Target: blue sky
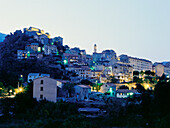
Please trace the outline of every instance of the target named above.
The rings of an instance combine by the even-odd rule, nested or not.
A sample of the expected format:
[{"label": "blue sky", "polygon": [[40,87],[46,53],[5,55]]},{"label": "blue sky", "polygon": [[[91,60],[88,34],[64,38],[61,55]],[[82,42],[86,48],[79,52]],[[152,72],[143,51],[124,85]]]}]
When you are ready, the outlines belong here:
[{"label": "blue sky", "polygon": [[64,39],[64,43],[72,47],[79,47],[82,49],[86,49],[87,53],[93,53],[93,45],[97,43],[98,51],[99,52],[106,49],[113,49],[118,55],[123,54],[127,54],[131,56],[145,58],[150,60],[154,62],[157,61],[165,61],[170,60],[170,7],[170,0],[0,0],[1,4],[0,5],[1,18],[0,19],[0,32],[8,34],[8,33],[13,32],[17,29],[22,29],[22,28],[31,26],[40,28],[50,33],[52,37],[57,36],[62,36]]}]

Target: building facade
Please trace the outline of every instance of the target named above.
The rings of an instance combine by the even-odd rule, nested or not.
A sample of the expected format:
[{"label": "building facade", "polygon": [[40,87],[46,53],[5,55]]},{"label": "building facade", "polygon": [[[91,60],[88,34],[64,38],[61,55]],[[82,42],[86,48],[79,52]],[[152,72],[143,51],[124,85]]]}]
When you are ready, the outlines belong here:
[{"label": "building facade", "polygon": [[144,59],[136,58],[137,57],[132,57],[125,55],[120,55],[119,57],[121,62],[130,64],[133,68],[134,71],[140,71],[138,72],[143,71],[150,70],[151,72],[152,68],[152,62],[148,60]]},{"label": "building facade", "polygon": [[62,84],[62,83],[54,79],[47,77],[43,77],[35,79],[33,81],[33,98],[36,98],[37,101],[44,100],[50,101],[52,102],[56,102],[57,100],[57,86],[59,86],[59,88]]}]

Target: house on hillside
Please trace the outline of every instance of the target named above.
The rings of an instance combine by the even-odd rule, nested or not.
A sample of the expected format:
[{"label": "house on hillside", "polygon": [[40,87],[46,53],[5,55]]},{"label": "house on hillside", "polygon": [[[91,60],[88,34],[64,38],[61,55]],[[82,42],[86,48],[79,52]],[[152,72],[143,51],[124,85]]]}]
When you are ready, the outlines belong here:
[{"label": "house on hillside", "polygon": [[36,73],[29,73],[28,75],[27,82],[33,81],[33,80],[38,78],[41,77],[50,77],[50,74],[46,74]]},{"label": "house on hillside", "polygon": [[78,101],[81,100],[86,100],[87,99],[88,101],[89,97],[90,93],[91,95],[91,87],[87,85],[77,85],[73,88],[75,88],[75,92],[76,98]]},{"label": "house on hillside", "polygon": [[135,93],[135,95],[139,95],[142,93],[140,93],[136,90],[120,89],[118,89],[116,93],[116,97],[119,98],[128,98],[128,97],[132,98]]},{"label": "house on hillside", "polygon": [[116,85],[112,83],[104,83],[100,88],[99,92],[105,93],[106,95],[114,97],[116,96]]},{"label": "house on hillside", "polygon": [[33,80],[33,98],[35,98],[38,100],[36,101],[44,100],[44,99],[48,101],[55,102],[57,101],[57,97],[58,89],[56,89],[62,85],[62,83],[56,80],[45,76],[46,77],[40,77],[36,79]]}]

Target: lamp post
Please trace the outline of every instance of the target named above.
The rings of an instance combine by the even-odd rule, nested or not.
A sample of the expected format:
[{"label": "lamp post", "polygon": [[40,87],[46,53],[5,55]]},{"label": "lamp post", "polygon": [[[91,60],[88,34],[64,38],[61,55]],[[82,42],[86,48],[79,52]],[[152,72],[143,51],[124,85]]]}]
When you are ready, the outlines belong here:
[{"label": "lamp post", "polygon": [[[22,85],[23,79],[23,75],[20,75],[20,77],[18,83],[18,93],[23,91]],[[19,83],[21,80],[21,86],[19,85],[20,83]]]}]

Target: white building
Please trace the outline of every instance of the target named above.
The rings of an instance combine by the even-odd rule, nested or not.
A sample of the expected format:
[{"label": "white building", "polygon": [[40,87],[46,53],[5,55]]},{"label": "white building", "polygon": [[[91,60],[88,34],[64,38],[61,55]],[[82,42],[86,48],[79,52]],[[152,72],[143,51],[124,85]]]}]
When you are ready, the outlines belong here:
[{"label": "white building", "polygon": [[128,82],[133,80],[133,67],[128,64],[120,63],[116,63],[112,65],[112,68],[113,76],[116,76],[114,77],[120,81],[118,82]]},{"label": "white building", "polygon": [[143,59],[132,57],[125,55],[120,55],[119,58],[120,56],[120,61],[124,63],[128,63],[132,66],[134,71],[141,71],[152,70],[152,62],[148,60],[144,59]]},{"label": "white building", "polygon": [[87,85],[76,85],[75,88],[75,92],[77,100],[88,100],[89,98],[90,93],[91,95],[91,87]]},{"label": "white building", "polygon": [[170,76],[170,66],[167,62],[167,64],[161,63],[156,63],[158,62],[154,63],[153,68],[157,76],[161,76],[160,77],[164,74],[167,76]]},{"label": "white building", "polygon": [[45,55],[58,54],[58,50],[56,46],[54,45],[44,45],[44,47],[42,48],[44,52]]},{"label": "white building", "polygon": [[117,95],[116,94],[116,85],[112,83],[104,83],[101,87],[99,91],[100,92],[104,93],[108,92],[113,96]]},{"label": "white building", "polygon": [[60,87],[61,87],[62,83],[54,79],[47,77],[39,77],[41,78],[34,79],[33,82],[33,98],[35,98],[38,100],[36,101],[45,100],[53,102],[56,102],[57,100],[57,86]]},{"label": "white building", "polygon": [[133,90],[123,89],[118,89],[116,93],[116,97],[119,98],[128,98],[128,97],[132,98],[134,94],[139,95],[142,93],[138,93],[137,90]]}]

